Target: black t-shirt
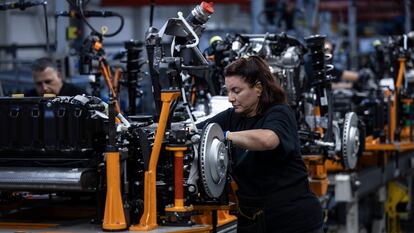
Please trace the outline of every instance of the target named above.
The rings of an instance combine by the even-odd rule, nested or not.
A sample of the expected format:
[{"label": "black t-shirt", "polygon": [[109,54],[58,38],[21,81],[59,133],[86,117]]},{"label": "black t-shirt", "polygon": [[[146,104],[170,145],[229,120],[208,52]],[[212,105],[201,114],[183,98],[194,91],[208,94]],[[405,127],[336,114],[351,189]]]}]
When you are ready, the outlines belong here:
[{"label": "black t-shirt", "polygon": [[[238,186],[239,205],[245,212],[249,200],[262,200],[265,206],[266,232],[296,233],[309,232],[322,227],[322,213],[319,201],[310,190],[307,177],[307,170],[301,157],[297,126],[294,114],[288,105],[281,104],[270,107],[264,114],[248,118],[234,112],[232,107],[199,124],[199,128],[210,122],[218,123],[224,131],[239,131],[253,129],[268,129],[273,131],[278,135],[280,142],[279,146],[273,150],[265,151],[251,151],[233,146],[232,155],[232,176]],[[243,216],[239,216],[241,225]]]},{"label": "black t-shirt", "polygon": [[276,149],[268,151],[251,151],[236,147],[233,147],[232,155],[233,163],[233,177],[238,185],[240,194],[248,196],[265,196],[282,190],[307,179],[307,171],[300,154],[300,148],[295,116],[288,105],[280,104],[282,105],[275,105],[269,109],[264,114],[248,118],[235,113],[233,108],[226,110],[207,120],[204,124],[210,122],[216,122],[222,127],[223,131],[239,131],[253,129],[269,129],[275,132],[279,136],[280,144]]},{"label": "black t-shirt", "polygon": [[[78,95],[87,94],[87,92],[81,88],[74,85],[70,83],[63,82],[62,88],[57,96],[74,96]],[[39,96],[36,90],[37,89],[31,89],[25,93],[25,96],[28,97],[34,97]]]}]

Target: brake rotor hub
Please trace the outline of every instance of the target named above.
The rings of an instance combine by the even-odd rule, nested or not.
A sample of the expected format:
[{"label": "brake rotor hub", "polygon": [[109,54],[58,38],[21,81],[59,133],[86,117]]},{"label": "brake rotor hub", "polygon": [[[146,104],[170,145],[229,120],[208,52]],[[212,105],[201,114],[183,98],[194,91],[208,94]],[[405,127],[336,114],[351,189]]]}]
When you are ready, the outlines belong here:
[{"label": "brake rotor hub", "polygon": [[227,149],[224,143],[224,137],[223,132],[221,128],[217,123],[211,123],[206,126],[201,138],[200,153],[200,169],[203,186],[206,193],[209,197],[215,198],[219,197],[222,193],[225,187],[228,164],[228,154]]},{"label": "brake rotor hub", "polygon": [[345,115],[343,130],[342,150],[343,160],[344,164],[347,169],[355,169],[358,159],[358,154],[360,143],[359,137],[360,133],[358,127],[358,118],[357,114],[353,112],[350,112]]}]

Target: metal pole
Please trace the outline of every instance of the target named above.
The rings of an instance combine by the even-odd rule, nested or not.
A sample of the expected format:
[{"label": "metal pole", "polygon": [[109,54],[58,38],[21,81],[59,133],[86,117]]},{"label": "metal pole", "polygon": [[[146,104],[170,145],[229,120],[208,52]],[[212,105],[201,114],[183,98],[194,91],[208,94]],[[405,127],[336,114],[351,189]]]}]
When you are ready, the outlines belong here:
[{"label": "metal pole", "polygon": [[[55,29],[56,37],[55,36],[56,41],[51,42],[56,44],[56,54],[66,54],[67,52],[66,30],[66,29],[69,23],[69,19],[66,17],[61,17],[57,20]],[[55,12],[60,12],[68,10],[68,6],[66,1],[55,1]]]},{"label": "metal pole", "polygon": [[319,0],[315,0],[314,3],[314,5],[312,5],[310,17],[310,29],[312,33],[313,34],[317,33],[316,28],[318,27],[316,27],[319,14],[319,6],[320,2]]},{"label": "metal pole", "polygon": [[357,70],[358,68],[358,60],[357,53],[358,51],[356,25],[356,13],[357,15],[356,6],[356,1],[354,0],[349,0],[348,3],[349,3],[348,8],[348,21],[349,39],[350,47],[350,69],[353,70]]},{"label": "metal pole", "polygon": [[[0,33],[0,45],[8,45],[9,43],[9,35],[11,34],[9,30],[9,11],[4,11],[0,13],[0,27],[2,31],[2,33]],[[0,60],[7,59],[5,50],[1,50],[0,53]],[[6,70],[8,65],[9,64],[2,64],[4,65],[0,65],[0,70]]]},{"label": "metal pole", "polygon": [[8,11],[3,11],[0,15],[0,24],[3,33],[0,34],[0,44],[4,45],[8,44],[8,35],[10,34],[8,30]]},{"label": "metal pole", "polygon": [[264,9],[264,1],[262,0],[253,0],[255,1],[251,1],[251,32],[254,33],[263,33],[263,28],[259,23],[259,15]]},{"label": "metal pole", "polygon": [[404,1],[405,5],[405,32],[406,34],[410,32],[411,30],[411,0],[406,0]]}]

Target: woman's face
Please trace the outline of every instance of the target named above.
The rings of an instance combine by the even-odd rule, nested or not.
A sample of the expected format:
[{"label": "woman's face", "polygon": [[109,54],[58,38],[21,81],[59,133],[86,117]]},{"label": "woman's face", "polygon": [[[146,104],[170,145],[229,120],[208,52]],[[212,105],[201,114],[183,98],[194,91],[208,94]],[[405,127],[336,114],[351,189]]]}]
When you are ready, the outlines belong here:
[{"label": "woman's face", "polygon": [[232,105],[236,113],[239,113],[249,117],[255,116],[257,113],[257,108],[262,90],[261,82],[257,82],[253,87],[248,86],[250,85],[244,81],[241,76],[229,76],[225,77],[225,83],[228,95],[228,100]]}]

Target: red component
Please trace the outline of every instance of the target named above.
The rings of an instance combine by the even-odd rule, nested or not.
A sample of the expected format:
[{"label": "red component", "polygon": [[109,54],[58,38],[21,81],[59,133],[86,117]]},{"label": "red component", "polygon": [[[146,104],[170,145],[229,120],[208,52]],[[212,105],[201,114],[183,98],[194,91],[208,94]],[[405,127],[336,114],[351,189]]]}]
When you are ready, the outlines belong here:
[{"label": "red component", "polygon": [[212,14],[214,13],[213,4],[213,2],[209,2],[209,3],[203,1],[201,4],[202,9],[207,12],[207,13],[211,15]]},{"label": "red component", "polygon": [[184,195],[183,186],[183,157],[181,156],[175,156],[174,159],[174,191],[175,199],[183,199]]}]

